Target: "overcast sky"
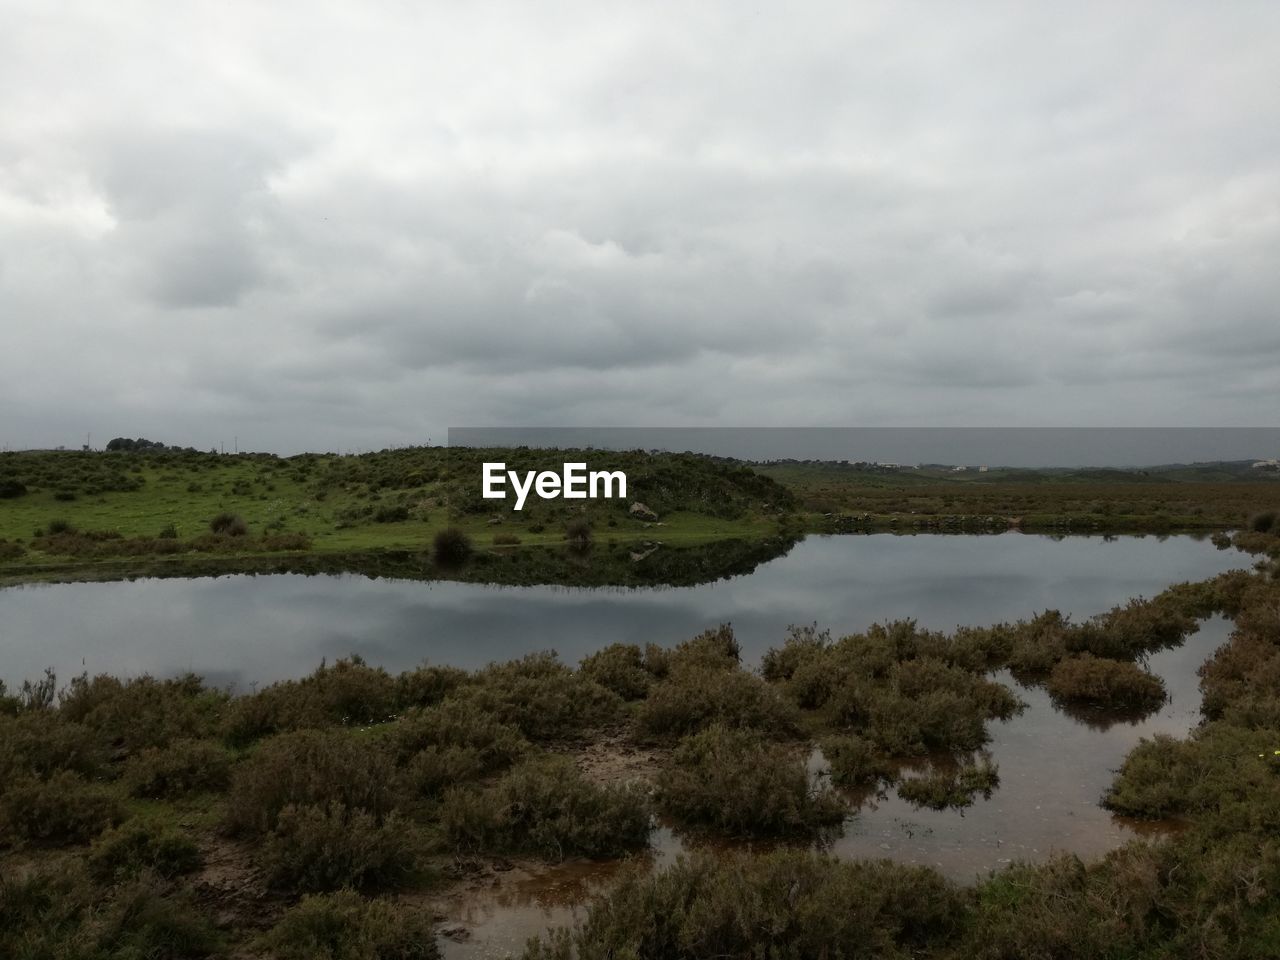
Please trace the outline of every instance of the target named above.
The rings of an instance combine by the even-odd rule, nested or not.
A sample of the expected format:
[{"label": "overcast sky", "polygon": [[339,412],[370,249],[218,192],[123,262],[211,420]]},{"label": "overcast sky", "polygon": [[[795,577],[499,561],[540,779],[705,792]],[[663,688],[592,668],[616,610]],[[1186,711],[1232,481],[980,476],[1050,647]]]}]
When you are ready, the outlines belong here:
[{"label": "overcast sky", "polygon": [[100,443],[115,435],[286,452],[439,441],[452,425],[1273,425],[1280,395],[1280,3],[1179,3],[469,3],[0,2],[0,446]]}]

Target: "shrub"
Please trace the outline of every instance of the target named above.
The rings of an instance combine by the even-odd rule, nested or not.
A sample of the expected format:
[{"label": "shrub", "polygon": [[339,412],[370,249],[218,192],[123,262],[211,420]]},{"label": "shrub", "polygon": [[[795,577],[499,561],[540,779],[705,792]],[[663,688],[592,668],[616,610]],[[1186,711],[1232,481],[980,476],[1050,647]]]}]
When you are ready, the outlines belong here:
[{"label": "shrub", "polygon": [[73,502],[77,500],[77,495],[74,491],[64,490],[54,491],[54,500],[58,502]]},{"label": "shrub", "polygon": [[88,864],[93,875],[100,883],[109,883],[150,871],[161,877],[171,878],[199,869],[203,861],[198,848],[187,835],[172,827],[134,819],[102,834],[92,845],[88,859]]},{"label": "shrub", "polygon": [[157,539],[170,540],[176,540],[178,537],[178,531],[175,524],[171,522],[161,528],[157,535]]},{"label": "shrub", "polygon": [[494,535],[492,543],[497,546],[512,546],[521,544],[521,539],[518,535],[510,533],[499,533]]},{"label": "shrub", "polygon": [[609,957],[660,960],[677,957],[714,957],[729,960],[820,957],[872,960],[923,955],[923,945],[944,946],[955,939],[964,918],[964,897],[934,871],[882,861],[843,861],[806,851],[780,851],[762,856],[682,857],[667,870],[651,873],[634,872],[593,904],[586,919],[572,931],[562,930],[545,941],[535,938],[525,950],[524,960],[604,960]]},{"label": "shrub", "polygon": [[478,777],[505,768],[529,749],[529,743],[516,728],[500,722],[473,701],[446,700],[438,706],[409,715],[391,729],[389,740],[390,747],[403,769],[404,783],[415,796],[436,797],[448,786]]},{"label": "shrub", "polygon": [[813,836],[842,823],[848,808],[832,791],[814,786],[802,755],[765,739],[758,733],[716,725],[683,740],[676,749],[671,765],[660,773],[657,786],[660,809],[681,822],[731,836],[754,837]]},{"label": "shrub", "polygon": [[940,810],[949,808],[960,809],[971,805],[979,792],[988,800],[999,783],[998,769],[988,756],[975,761],[969,760],[955,766],[934,767],[927,775],[908,778],[900,782],[897,787],[898,795],[904,800],[915,805]]},{"label": "shrub", "polygon": [[222,512],[213,517],[209,524],[209,528],[212,533],[219,536],[237,537],[246,535],[248,531],[247,524],[241,516],[228,512]]},{"label": "shrub", "polygon": [[58,714],[43,710],[26,710],[14,716],[0,717],[0,791],[4,783],[26,776],[44,779],[60,771],[72,771],[89,779],[103,775],[108,767],[108,753],[89,727],[65,720]]},{"label": "shrub", "polygon": [[0,537],[0,561],[13,560],[23,557],[26,553],[26,549],[22,544],[14,542],[10,542]]},{"label": "shrub", "polygon": [[73,679],[61,695],[60,714],[66,719],[81,723],[94,730],[102,739],[128,751],[163,746],[176,739],[201,739],[213,735],[221,724],[221,715],[229,698],[225,693],[207,688],[199,677],[189,674],[178,678],[160,681],[146,675],[124,681],[103,674],[91,679],[84,675]]},{"label": "shrub", "polygon": [[823,738],[820,744],[822,752],[828,763],[832,782],[841,786],[861,786],[892,777],[894,773],[894,767],[870,741],[857,735],[836,735]]},{"label": "shrub", "polygon": [[369,667],[358,655],[329,664],[323,662],[309,677],[277,683],[251,696],[240,697],[232,702],[225,725],[226,736],[234,743],[243,744],[271,733],[339,724],[363,725],[390,720],[396,713],[399,699],[407,687],[380,668]]},{"label": "shrub", "polygon": [[395,679],[395,700],[398,708],[425,707],[438,703],[455,690],[470,681],[470,675],[467,671],[451,666],[424,664],[412,670],[401,673]]},{"label": "shrub", "polygon": [[617,694],[625,700],[636,700],[645,698],[655,678],[640,646],[628,644],[612,644],[584,658],[579,665],[580,673]]},{"label": "shrub", "polygon": [[50,520],[45,527],[45,531],[48,536],[53,536],[63,534],[75,534],[76,528],[68,521],[61,518]]},{"label": "shrub", "polygon": [[389,523],[407,521],[410,516],[409,508],[401,503],[394,505],[383,505],[374,510],[372,520],[377,523]]},{"label": "shrub", "polygon": [[641,738],[650,741],[671,741],[716,723],[731,727],[757,729],[780,738],[798,734],[799,716],[795,708],[780,697],[774,688],[761,679],[743,671],[688,667],[674,672],[667,679],[653,686],[647,699],[639,704],[635,717],[636,731]]},{"label": "shrub", "polygon": [[619,856],[647,846],[651,820],[643,791],[637,786],[596,785],[586,780],[568,758],[553,756],[523,762],[489,788],[463,787],[446,792],[440,808],[440,819],[450,841],[460,849],[532,854],[556,861],[572,856],[602,858]]},{"label": "shrub", "polygon": [[16,480],[10,479],[0,480],[0,499],[14,499],[26,495],[28,491],[26,486],[22,483]]},{"label": "shrub", "polygon": [[1061,661],[1053,669],[1047,681],[1047,689],[1053,697],[1064,701],[1084,702],[1114,708],[1153,708],[1164,702],[1166,695],[1162,680],[1130,662],[1104,659],[1085,653]]},{"label": "shrub", "polygon": [[260,860],[269,885],[293,891],[319,892],[350,888],[370,889],[395,886],[405,881],[417,868],[418,853],[413,830],[393,813],[380,820],[367,812],[338,805],[301,807],[290,805],[281,810],[273,830],[267,837],[260,853]]},{"label": "shrub", "polygon": [[770,648],[764,655],[761,662],[761,674],[767,681],[774,682],[790,680],[801,665],[816,662],[831,644],[830,631],[819,631],[815,625],[799,627],[793,625],[788,627],[783,646],[779,648]]},{"label": "shrub", "polygon": [[668,658],[669,669],[673,671],[686,668],[704,668],[730,670],[739,667],[741,660],[741,649],[730,625],[726,623],[705,631],[694,637],[677,645]]},{"label": "shrub", "polygon": [[575,518],[566,525],[564,538],[572,549],[580,551],[586,551],[593,545],[594,534],[589,521],[585,518]]},{"label": "shrub", "polygon": [[45,780],[26,778],[6,783],[0,797],[0,842],[11,844],[31,844],[61,845],[86,843],[122,818],[121,805],[114,793],[104,786],[84,781],[74,773],[62,770]]},{"label": "shrub", "polygon": [[436,563],[441,566],[448,567],[462,566],[469,559],[473,552],[472,542],[466,533],[457,528],[451,527],[440,531],[435,535],[433,543],[433,552]]},{"label": "shrub", "polygon": [[474,675],[473,682],[459,689],[454,698],[469,701],[501,722],[515,727],[531,740],[580,739],[594,727],[619,716],[622,704],[617,696],[585,676],[579,675],[558,661],[553,653],[543,653],[502,664],[492,664]]},{"label": "shrub", "polygon": [[132,796],[146,798],[168,798],[199,792],[220,792],[226,789],[230,780],[231,756],[226,749],[216,742],[208,740],[179,740],[161,748],[149,748],[134,756],[127,762],[122,775],[123,784]]},{"label": "shrub", "polygon": [[280,735],[265,741],[234,770],[225,816],[228,829],[241,834],[263,834],[275,828],[281,812],[288,806],[317,806],[362,810],[380,819],[391,811],[394,798],[394,767],[387,753],[375,739],[336,731],[303,730]]},{"label": "shrub", "polygon": [[307,896],[287,911],[279,921],[263,938],[263,944],[272,960],[435,960],[440,956],[430,912],[421,909],[384,900],[368,900],[350,890],[331,894]]},{"label": "shrub", "polygon": [[1253,515],[1248,522],[1248,529],[1257,533],[1268,533],[1277,531],[1277,511],[1264,511]]}]

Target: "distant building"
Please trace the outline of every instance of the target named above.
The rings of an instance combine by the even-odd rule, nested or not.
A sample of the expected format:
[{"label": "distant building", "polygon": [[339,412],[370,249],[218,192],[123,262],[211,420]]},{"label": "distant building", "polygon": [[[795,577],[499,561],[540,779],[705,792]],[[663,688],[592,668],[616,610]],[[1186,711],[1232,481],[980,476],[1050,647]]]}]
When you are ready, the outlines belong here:
[{"label": "distant building", "polygon": [[989,469],[986,465],[977,467],[979,473],[986,473]]},{"label": "distant building", "polygon": [[1261,469],[1276,469],[1280,468],[1280,460],[1274,458],[1270,459],[1257,461],[1251,464],[1252,468]]}]

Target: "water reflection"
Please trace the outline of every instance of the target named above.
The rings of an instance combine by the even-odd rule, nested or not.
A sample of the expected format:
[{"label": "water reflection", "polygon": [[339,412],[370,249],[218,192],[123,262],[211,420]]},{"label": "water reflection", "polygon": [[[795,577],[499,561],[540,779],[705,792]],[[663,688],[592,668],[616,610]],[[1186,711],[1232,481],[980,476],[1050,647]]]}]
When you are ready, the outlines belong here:
[{"label": "water reflection", "polygon": [[718,622],[731,621],[749,659],[780,642],[788,624],[818,622],[838,633],[862,630],[876,620],[914,616],[926,627],[941,629],[1026,616],[1050,606],[1082,617],[1180,580],[1201,579],[1243,564],[1241,556],[1189,537],[1070,538],[1063,540],[1012,533],[996,536],[814,536],[747,576],[693,587],[639,589],[488,586],[470,583],[375,580],[354,576],[281,575],[46,585],[0,589],[0,677],[11,684],[53,666],[63,678],[82,671],[170,675],[189,670],[236,690],[309,672],[320,660],[354,653],[397,672],[426,660],[470,667],[551,648],[571,662],[612,641],[675,644]]}]

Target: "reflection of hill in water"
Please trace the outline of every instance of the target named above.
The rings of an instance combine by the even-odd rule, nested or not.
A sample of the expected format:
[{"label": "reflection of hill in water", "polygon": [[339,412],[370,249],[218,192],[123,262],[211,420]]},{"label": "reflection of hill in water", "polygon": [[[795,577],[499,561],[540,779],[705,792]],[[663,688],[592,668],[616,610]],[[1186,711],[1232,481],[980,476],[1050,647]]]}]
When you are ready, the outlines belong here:
[{"label": "reflection of hill in water", "polygon": [[[757,540],[729,539],[693,546],[668,546],[656,541],[645,544],[595,544],[583,552],[565,547],[535,546],[480,552],[459,568],[435,565],[427,552],[391,550],[341,554],[316,554],[281,557],[184,558],[181,564],[157,563],[140,575],[156,579],[189,578],[243,574],[359,575],[371,578],[428,581],[439,580],[511,586],[556,585],[586,587],[694,586],[752,573],[762,564],[786,555],[802,537],[778,536]],[[113,580],[136,579],[141,573],[137,570],[98,565],[89,576],[72,575],[69,579]]]}]

